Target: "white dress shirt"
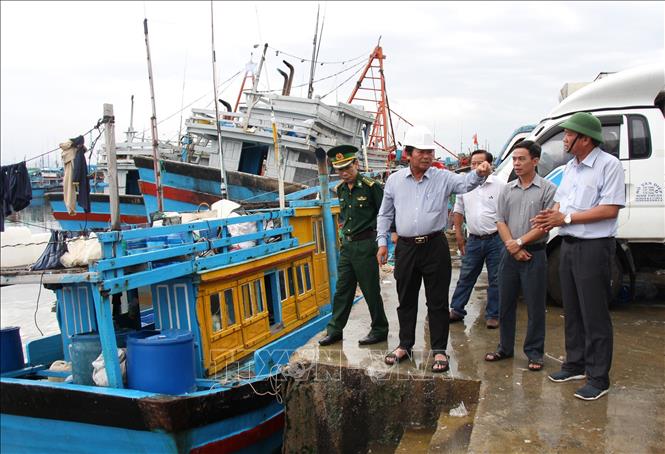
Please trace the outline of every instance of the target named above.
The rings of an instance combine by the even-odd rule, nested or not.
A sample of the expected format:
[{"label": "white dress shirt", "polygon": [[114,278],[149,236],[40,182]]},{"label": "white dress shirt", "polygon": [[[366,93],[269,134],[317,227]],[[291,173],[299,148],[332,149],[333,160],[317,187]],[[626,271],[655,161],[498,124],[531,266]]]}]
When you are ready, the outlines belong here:
[{"label": "white dress shirt", "polygon": [[497,206],[501,190],[506,184],[492,175],[491,174],[482,185],[465,194],[457,195],[453,212],[462,214],[465,217],[468,233],[479,236],[488,235],[497,231],[496,222]]}]

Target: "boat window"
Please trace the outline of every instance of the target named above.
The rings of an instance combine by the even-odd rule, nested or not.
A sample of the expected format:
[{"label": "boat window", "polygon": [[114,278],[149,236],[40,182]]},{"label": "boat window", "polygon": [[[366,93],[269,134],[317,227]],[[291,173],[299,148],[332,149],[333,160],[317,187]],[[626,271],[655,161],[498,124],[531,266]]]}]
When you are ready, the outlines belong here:
[{"label": "boat window", "polygon": [[302,267],[300,264],[297,268],[296,273],[297,277],[299,294],[303,294],[305,293],[305,289],[303,283],[302,271]]},{"label": "boat window", "polygon": [[226,323],[226,327],[236,324],[235,311],[233,297],[233,289],[226,289],[224,292],[225,307]]},{"label": "boat window", "polygon": [[260,313],[264,311],[263,297],[262,296],[261,281],[259,280],[255,280],[254,283],[254,287],[255,295],[257,303],[257,312]]},{"label": "boat window", "polygon": [[648,125],[645,117],[638,115],[628,115],[629,137],[629,153],[630,159],[641,159],[648,158],[651,154],[651,143]]},{"label": "boat window", "polygon": [[310,271],[309,263],[305,263],[303,268],[305,276],[306,290],[309,291],[312,289],[312,285]]},{"label": "boat window", "polygon": [[293,273],[293,268],[289,266],[288,270],[288,274],[289,294],[291,296],[295,295],[295,289]]},{"label": "boat window", "polygon": [[251,297],[250,283],[246,284],[242,285],[241,289],[243,305],[244,313],[244,317],[247,318],[251,317],[253,314],[253,307]]},{"label": "boat window", "polygon": [[219,294],[215,293],[210,296],[210,308],[213,332],[221,331],[222,327],[221,311]]},{"label": "boat window", "polygon": [[284,270],[280,270],[279,273],[279,279],[280,297],[281,301],[283,301],[287,299],[286,287],[285,276]]}]

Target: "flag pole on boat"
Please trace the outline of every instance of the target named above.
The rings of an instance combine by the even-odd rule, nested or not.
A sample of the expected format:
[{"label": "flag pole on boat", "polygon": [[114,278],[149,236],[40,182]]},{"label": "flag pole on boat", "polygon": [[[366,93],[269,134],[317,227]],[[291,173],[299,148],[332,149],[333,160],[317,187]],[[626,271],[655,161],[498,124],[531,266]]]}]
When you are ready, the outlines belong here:
[{"label": "flag pole on boat", "polygon": [[367,146],[366,137],[366,133],[367,125],[363,123],[362,128],[362,132],[361,136],[362,140],[362,148],[364,160],[365,172],[369,172],[370,171],[368,163]]},{"label": "flag pole on boat", "polygon": [[218,104],[217,93],[216,70],[216,59],[214,37],[214,24],[213,1],[211,0],[210,4],[211,14],[211,30],[212,52],[213,87],[215,111],[215,120],[217,135],[217,143],[220,165],[220,178],[221,176],[220,190],[222,199],[228,198],[226,183],[227,179],[224,164],[222,145],[221,133]]},{"label": "flag pole on boat", "polygon": [[152,145],[153,151],[153,163],[155,178],[157,202],[157,208],[161,213],[163,210],[163,194],[161,182],[161,177],[159,157],[159,150],[156,115],[155,96],[149,44],[147,18],[144,18],[144,31],[147,54],[147,58],[149,81],[151,96],[152,113],[151,120]]}]

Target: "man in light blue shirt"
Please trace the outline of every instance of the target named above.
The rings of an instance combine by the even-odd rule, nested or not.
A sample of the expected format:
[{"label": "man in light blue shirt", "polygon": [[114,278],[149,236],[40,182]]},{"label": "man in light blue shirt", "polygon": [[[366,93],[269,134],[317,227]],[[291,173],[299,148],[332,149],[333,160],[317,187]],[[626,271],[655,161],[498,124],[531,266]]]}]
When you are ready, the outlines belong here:
[{"label": "man in light blue shirt", "polygon": [[398,347],[384,359],[389,366],[410,358],[415,339],[419,289],[424,280],[427,300],[431,350],[434,354],[433,372],[438,373],[448,370],[449,365],[446,351],[449,329],[448,295],[451,276],[451,262],[449,249],[444,233],[448,215],[448,199],[452,193],[466,193],[484,182],[491,171],[489,163],[483,162],[474,171],[461,175],[431,167],[434,156],[434,142],[431,132],[420,126],[414,126],[407,133],[404,141],[406,154],[409,158],[409,167],[398,171],[388,178],[377,220],[377,239],[379,247],[377,258],[380,264],[385,264],[388,255],[387,244],[390,227],[394,219],[398,238],[395,250],[395,267],[394,271],[399,299],[398,316],[400,327],[399,334],[400,342]]},{"label": "man in light blue shirt", "polygon": [[609,377],[613,348],[613,330],[608,307],[611,299],[611,264],[614,259],[618,212],[625,206],[625,188],[623,168],[619,160],[597,147],[603,142],[601,122],[590,113],[578,112],[561,124],[564,129],[563,146],[576,157],[569,161],[565,168],[561,184],[555,195],[556,205],[550,210],[544,210],[533,219],[533,225],[547,231],[555,227],[560,227],[559,234],[563,238],[560,255],[560,274],[565,320],[566,358],[560,371],[550,374],[549,378],[556,383],[587,378],[587,383],[573,395],[584,400],[595,400],[607,393],[609,388]]}]

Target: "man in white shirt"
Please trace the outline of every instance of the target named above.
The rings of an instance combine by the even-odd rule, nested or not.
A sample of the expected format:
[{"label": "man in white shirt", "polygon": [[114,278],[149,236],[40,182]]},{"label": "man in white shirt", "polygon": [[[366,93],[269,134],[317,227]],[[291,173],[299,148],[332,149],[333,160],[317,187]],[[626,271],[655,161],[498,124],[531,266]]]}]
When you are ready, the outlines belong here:
[{"label": "man in white shirt", "polygon": [[548,378],[555,383],[586,379],[587,383],[575,392],[575,397],[585,400],[597,400],[609,391],[609,374],[613,351],[613,331],[609,309],[611,297],[611,264],[615,254],[618,212],[625,206],[625,184],[622,164],[617,158],[599,148],[603,141],[601,122],[591,114],[579,111],[561,124],[564,129],[563,145],[566,151],[574,156],[566,165],[560,185],[555,196],[556,205],[551,209],[543,211],[532,220],[534,226],[546,231],[560,226],[558,234],[562,237],[559,268],[565,320],[565,336],[566,358],[560,371],[550,374]]},{"label": "man in white shirt", "polygon": [[[489,176],[483,184],[470,192],[457,196],[453,212],[457,244],[459,250],[463,257],[459,278],[451,301],[450,322],[462,321],[466,314],[465,307],[469,300],[471,293],[484,264],[487,268],[488,276],[487,302],[485,312],[486,328],[494,329],[499,326],[499,309],[498,270],[503,244],[497,232],[496,221],[497,204],[501,190],[506,184],[493,176]],[[471,169],[474,170],[482,162],[492,163],[493,158],[491,154],[484,150],[475,150],[471,155]],[[466,217],[468,240],[464,239],[462,224]]]}]

